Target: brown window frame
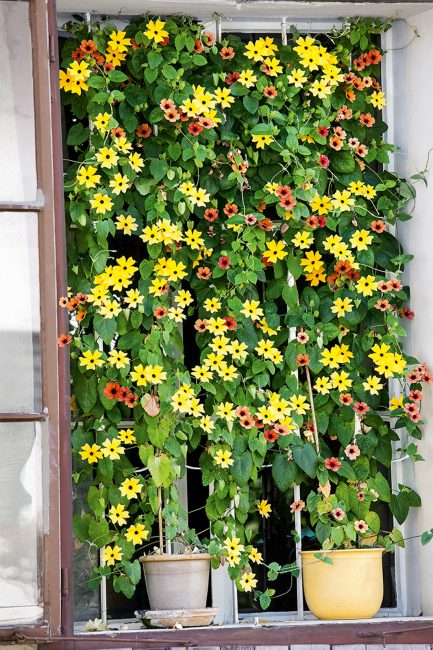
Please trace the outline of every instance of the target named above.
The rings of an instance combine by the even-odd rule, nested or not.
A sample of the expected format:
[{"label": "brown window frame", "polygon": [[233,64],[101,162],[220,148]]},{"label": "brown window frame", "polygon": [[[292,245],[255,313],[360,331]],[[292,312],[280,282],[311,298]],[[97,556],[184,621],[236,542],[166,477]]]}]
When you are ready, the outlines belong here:
[{"label": "brown window frame", "polygon": [[100,650],[104,648],[146,647],[150,648],[200,646],[289,646],[295,644],[349,644],[396,643],[425,644],[433,641],[433,618],[377,619],[373,622],[318,622],[306,621],[287,624],[235,625],[177,630],[152,630],[110,631],[106,633],[74,634],[72,560],[72,456],[70,443],[69,360],[65,350],[58,350],[55,343],[59,330],[67,331],[67,314],[58,307],[58,297],[67,291],[65,229],[63,195],[62,133],[58,76],[59,62],[55,0],[29,0],[32,41],[35,109],[36,153],[38,187],[43,190],[43,203],[0,204],[0,211],[37,211],[39,216],[40,283],[41,299],[42,413],[0,413],[0,422],[46,421],[49,429],[49,495],[49,529],[44,538],[41,568],[44,617],[40,623],[0,629],[0,642],[41,641],[41,648],[85,650]]}]

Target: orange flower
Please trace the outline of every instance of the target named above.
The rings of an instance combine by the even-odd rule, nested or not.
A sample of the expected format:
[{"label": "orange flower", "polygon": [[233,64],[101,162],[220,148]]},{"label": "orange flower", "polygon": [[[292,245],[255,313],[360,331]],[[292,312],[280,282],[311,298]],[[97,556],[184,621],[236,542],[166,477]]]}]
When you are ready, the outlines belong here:
[{"label": "orange flower", "polygon": [[232,47],[223,47],[220,52],[220,55],[222,59],[227,60],[232,59],[235,55],[235,53]]},{"label": "orange flower", "polygon": [[164,118],[170,122],[175,122],[179,119],[179,115],[178,111],[173,108],[172,108],[164,112]]},{"label": "orange flower", "polygon": [[207,280],[211,277],[212,273],[208,267],[199,267],[198,271],[197,272],[197,276],[198,278],[203,280]]},{"label": "orange flower", "polygon": [[269,97],[267,98],[272,98],[276,97],[278,93],[277,89],[274,86],[270,85],[272,86],[267,86],[265,87],[263,92],[264,96]]},{"label": "orange flower", "polygon": [[361,113],[359,119],[361,124],[369,128],[373,126],[376,120],[375,119],[370,113]]},{"label": "orange flower", "polygon": [[111,130],[111,135],[116,138],[125,137],[126,137],[126,134],[123,128],[121,127],[117,127],[112,129]]},{"label": "orange flower", "polygon": [[96,43],[92,40],[82,40],[80,45],[80,49],[86,54],[92,54],[97,51]]},{"label": "orange flower", "polygon": [[57,339],[57,343],[59,347],[64,347],[70,344],[72,340],[72,336],[71,335],[66,333],[62,333]]},{"label": "orange flower", "polygon": [[230,217],[234,215],[238,212],[238,208],[236,204],[232,203],[234,204],[227,203],[224,208],[223,211],[228,217]]},{"label": "orange flower", "polygon": [[175,109],[175,105],[172,99],[169,99],[165,98],[161,100],[160,104],[160,108],[165,112],[171,109]]},{"label": "orange flower", "polygon": [[151,128],[148,123],[143,123],[136,128],[136,133],[137,137],[142,138],[149,138],[152,132]]}]

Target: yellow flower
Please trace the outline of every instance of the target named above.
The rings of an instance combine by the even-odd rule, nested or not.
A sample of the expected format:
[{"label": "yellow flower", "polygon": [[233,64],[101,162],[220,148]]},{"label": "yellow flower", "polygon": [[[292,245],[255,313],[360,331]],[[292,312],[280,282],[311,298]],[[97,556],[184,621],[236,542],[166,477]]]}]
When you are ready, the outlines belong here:
[{"label": "yellow flower", "polygon": [[229,88],[216,88],[214,95],[216,99],[217,103],[221,104],[221,108],[229,108],[231,104],[235,102],[235,98],[231,96],[231,92]]},{"label": "yellow flower", "polygon": [[248,558],[253,562],[258,563],[256,564],[261,564],[263,560],[262,553],[258,552],[258,550],[254,547],[252,547],[248,555]]},{"label": "yellow flower", "polygon": [[209,433],[215,428],[215,426],[214,421],[209,417],[211,416],[205,416],[201,418],[200,419],[200,426],[204,432]]},{"label": "yellow flower", "polygon": [[227,557],[228,564],[231,568],[239,564],[241,559],[240,555],[232,552],[233,551],[229,551]]},{"label": "yellow flower", "polygon": [[170,319],[175,321],[179,323],[186,319],[186,316],[183,310],[179,307],[172,307],[168,310],[167,314]]},{"label": "yellow flower", "polygon": [[80,185],[85,185],[87,189],[95,188],[100,181],[101,176],[97,173],[96,175],[97,169],[91,165],[87,166],[82,165],[77,174],[77,180]]},{"label": "yellow flower", "polygon": [[322,99],[326,97],[332,93],[332,88],[325,79],[317,79],[310,85],[310,91],[313,96],[316,96]]},{"label": "yellow flower", "polygon": [[260,302],[256,300],[246,300],[243,304],[243,309],[239,312],[246,317],[251,318],[252,321],[259,320],[264,315],[263,310],[260,306]]},{"label": "yellow flower", "polygon": [[199,207],[204,207],[210,199],[210,194],[206,192],[206,190],[202,188],[197,188],[199,189],[194,189],[190,196],[191,203]]},{"label": "yellow flower", "polygon": [[313,273],[311,272],[317,271],[322,269],[323,265],[322,259],[322,255],[317,251],[307,251],[304,258],[300,259],[300,264],[305,267],[303,272]]},{"label": "yellow flower", "polygon": [[216,412],[217,417],[224,419],[228,421],[234,421],[236,413],[233,404],[229,402],[223,402],[218,405]]},{"label": "yellow flower", "polygon": [[101,557],[102,562],[106,563],[107,566],[113,566],[116,561],[120,561],[123,557],[123,553],[120,546],[114,545],[113,547],[109,546],[106,547],[102,550]]},{"label": "yellow flower", "polygon": [[126,497],[129,499],[135,498],[141,493],[142,489],[142,485],[136,477],[132,477],[124,480],[119,487],[121,495]]},{"label": "yellow flower", "polygon": [[108,361],[112,367],[114,365],[117,369],[121,369],[125,367],[129,364],[129,358],[125,352],[118,350],[112,349],[109,354]]},{"label": "yellow flower", "polygon": [[119,52],[126,52],[129,45],[131,45],[131,40],[128,38],[126,38],[126,32],[119,31],[117,32],[113,31],[110,35],[110,39],[108,42],[108,46],[115,50]]},{"label": "yellow flower", "polygon": [[211,380],[213,376],[212,372],[209,368],[204,365],[200,366],[199,364],[192,369],[191,374],[192,376],[201,382],[206,382]]},{"label": "yellow flower", "polygon": [[126,511],[125,506],[121,504],[116,505],[118,506],[112,506],[110,509],[108,514],[109,518],[113,524],[125,525],[127,520],[130,516],[128,511]]},{"label": "yellow flower", "polygon": [[278,47],[275,43],[274,45],[274,40],[271,36],[267,36],[264,38],[262,37],[258,39],[257,43],[258,41],[262,46],[263,44],[264,55],[267,56],[271,56],[276,52],[278,51]]},{"label": "yellow flower", "polygon": [[229,538],[229,537],[224,540],[224,545],[228,551],[234,554],[239,555],[244,551],[244,545],[240,543],[240,538],[235,537]]},{"label": "yellow flower", "polygon": [[121,308],[119,304],[114,300],[105,300],[99,309],[99,313],[105,317],[103,318],[110,319],[117,316],[121,312]]},{"label": "yellow flower", "polygon": [[139,524],[129,526],[129,527],[126,531],[125,536],[126,540],[133,543],[135,545],[140,544],[143,540],[147,540],[149,535],[149,531],[145,527],[143,524],[137,523]]},{"label": "yellow flower", "polygon": [[106,112],[104,114],[100,113],[94,118],[93,123],[96,128],[102,133],[108,130],[108,126],[112,115]]},{"label": "yellow flower", "polygon": [[116,226],[117,230],[123,230],[123,235],[130,235],[137,230],[138,226],[136,221],[129,213],[127,216],[120,214],[116,219]]},{"label": "yellow flower", "polygon": [[349,377],[349,373],[343,371],[339,372],[341,373],[336,372],[332,373],[330,377],[333,387],[333,388],[337,389],[341,392],[348,390],[352,385],[352,381]]},{"label": "yellow flower", "polygon": [[138,153],[134,152],[128,156],[128,160],[131,167],[135,172],[139,173],[144,164],[143,158]]},{"label": "yellow flower", "polygon": [[352,357],[353,359],[353,354],[349,349],[348,345],[344,344],[340,344],[342,345],[334,345],[332,349],[338,356],[338,362],[340,363],[344,363],[348,362]]},{"label": "yellow flower", "polygon": [[102,450],[104,457],[108,457],[111,460],[116,460],[120,459],[120,455],[123,455],[125,452],[124,448],[121,446],[121,442],[119,439],[115,438],[111,440],[108,437],[102,444]]},{"label": "yellow flower", "polygon": [[301,88],[302,88],[306,81],[307,83],[308,78],[305,74],[304,70],[300,69],[294,69],[291,73],[291,74],[287,76],[288,81],[296,87]]},{"label": "yellow flower", "polygon": [[100,163],[102,168],[106,168],[109,169],[113,166],[117,164],[118,160],[118,156],[116,152],[112,148],[106,147],[101,147],[96,154],[96,160]]},{"label": "yellow flower", "polygon": [[255,574],[251,572],[245,572],[242,576],[239,582],[241,588],[246,592],[251,592],[257,585],[257,579],[255,578]]},{"label": "yellow flower", "polygon": [[193,303],[193,298],[189,290],[180,289],[178,292],[174,297],[174,302],[178,304],[183,307],[186,307]]},{"label": "yellow flower", "polygon": [[392,397],[390,400],[389,406],[389,410],[394,410],[405,407],[404,406],[404,397],[405,396],[401,395],[398,397]]},{"label": "yellow flower", "polygon": [[271,240],[266,243],[267,250],[264,252],[263,257],[267,259],[267,261],[273,264],[277,262],[277,260],[283,260],[288,254],[288,252],[284,250],[286,247],[285,241],[277,241]]},{"label": "yellow flower", "polygon": [[92,209],[95,209],[97,214],[104,214],[112,209],[113,205],[111,198],[108,195],[100,193],[95,193],[93,197],[90,201],[90,206],[91,204]]},{"label": "yellow flower", "polygon": [[183,236],[183,240],[191,249],[196,250],[200,249],[204,245],[204,241],[202,237],[201,238],[202,233],[201,231],[188,229]]},{"label": "yellow flower", "polygon": [[269,518],[271,511],[272,513],[272,508],[271,504],[269,504],[267,500],[261,500],[261,501],[257,503],[257,508],[259,512],[260,515],[264,518]]},{"label": "yellow flower", "polygon": [[353,304],[352,300],[348,297],[343,298],[337,297],[333,302],[331,309],[331,313],[336,313],[338,318],[344,317],[346,312],[352,312]]},{"label": "yellow flower", "polygon": [[335,209],[339,209],[341,212],[350,211],[350,207],[355,204],[355,200],[351,196],[349,190],[345,190],[341,191],[339,190],[333,194],[332,203]]},{"label": "yellow flower", "polygon": [[373,236],[365,229],[361,229],[354,232],[350,240],[351,246],[359,251],[366,250],[373,240]]},{"label": "yellow flower", "polygon": [[109,186],[114,189],[112,190],[114,194],[119,195],[120,193],[124,193],[128,190],[129,186],[129,181],[128,176],[117,173],[111,181],[110,179]]},{"label": "yellow flower", "polygon": [[310,232],[306,231],[298,231],[295,236],[291,241],[296,247],[302,249],[300,250],[308,249],[314,241],[314,238]]},{"label": "yellow flower", "polygon": [[279,188],[279,184],[275,182],[267,182],[265,186],[265,190],[270,193],[276,196]]},{"label": "yellow flower", "polygon": [[309,54],[312,49],[317,47],[315,44],[315,39],[309,36],[304,37],[299,37],[295,42],[297,46],[292,49],[301,57],[307,54]]},{"label": "yellow flower", "polygon": [[127,303],[128,304],[130,308],[134,308],[138,306],[139,305],[143,304],[144,298],[144,296],[140,294],[139,290],[137,289],[131,289],[126,292],[125,303]]},{"label": "yellow flower", "polygon": [[322,351],[321,356],[320,362],[323,366],[328,367],[335,369],[339,368],[340,364],[341,363],[339,359],[340,355],[340,352],[336,345],[331,349],[326,348]]},{"label": "yellow flower", "polygon": [[[66,92],[73,92],[74,87],[76,86],[76,82],[74,78],[71,74],[69,69],[65,70],[59,70],[59,85],[60,89],[62,89]],[[87,88],[88,90],[88,85]]]},{"label": "yellow flower", "polygon": [[165,22],[158,20],[150,21],[146,26],[146,30],[144,33],[149,40],[153,40],[156,44],[162,42],[165,38],[169,36],[168,31],[164,30]]},{"label": "yellow flower", "polygon": [[80,451],[82,461],[87,460],[89,464],[97,463],[99,459],[103,459],[103,454],[99,445],[95,444],[90,445],[87,443],[83,445]]},{"label": "yellow flower", "polygon": [[[209,345],[215,353],[220,354],[226,355],[229,350],[230,339],[223,335],[216,336]],[[215,298],[211,300],[216,300]]]},{"label": "yellow flower", "polygon": [[358,280],[355,287],[357,292],[360,293],[365,297],[370,297],[373,295],[373,291],[377,289],[378,284],[375,280],[373,276],[369,275],[368,276],[362,277]]},{"label": "yellow flower", "polygon": [[143,386],[147,384],[147,377],[145,369],[142,364],[140,364],[136,366],[135,365],[133,371],[131,371],[130,375],[133,382],[137,383],[138,386]]},{"label": "yellow flower", "polygon": [[126,53],[122,53],[108,45],[105,56],[106,63],[110,63],[114,68],[120,65],[126,58]]},{"label": "yellow flower", "polygon": [[245,360],[248,355],[248,346],[244,342],[240,342],[234,339],[228,349],[228,351],[234,360]]},{"label": "yellow flower", "polygon": [[88,63],[83,60],[79,62],[77,61],[73,61],[68,69],[72,78],[76,81],[83,81],[89,77],[91,73]]},{"label": "yellow flower", "polygon": [[121,136],[123,137],[118,137],[115,142],[115,147],[120,151],[125,154],[129,152],[132,148],[132,147],[131,143],[127,141],[126,137]]},{"label": "yellow flower", "polygon": [[271,355],[274,348],[273,347],[272,341],[263,339],[258,342],[258,343],[255,349],[255,350],[259,356],[263,356],[265,358],[269,359]]},{"label": "yellow flower", "polygon": [[308,282],[309,282],[311,286],[318,286],[320,282],[326,282],[326,274],[324,269],[322,264],[322,266],[314,270],[309,273],[306,273],[305,277]]},{"label": "yellow flower", "polygon": [[219,333],[223,333],[227,331],[228,327],[225,320],[220,317],[214,318],[216,317],[212,317],[207,320],[207,331],[212,334]]},{"label": "yellow flower", "polygon": [[310,405],[307,401],[306,397],[302,395],[292,395],[289,400],[290,409],[295,411],[298,415],[305,415],[308,409],[310,409]]},{"label": "yellow flower", "polygon": [[380,389],[382,389],[384,385],[380,383],[380,378],[374,375],[370,375],[363,384],[364,390],[368,392],[372,395],[378,395]]},{"label": "yellow flower", "polygon": [[386,105],[386,101],[384,93],[379,91],[375,91],[371,94],[370,99],[370,101],[373,106],[377,108],[381,109]]},{"label": "yellow flower", "polygon": [[250,41],[245,47],[244,55],[249,59],[255,62],[262,61],[265,54],[265,45],[262,39],[257,39],[254,43]]},{"label": "yellow flower", "polygon": [[99,366],[103,366],[105,361],[101,360],[102,354],[99,350],[92,351],[90,350],[86,350],[79,359],[81,366],[85,366],[87,370],[95,370]]},{"label": "yellow flower", "polygon": [[238,81],[239,83],[248,88],[250,88],[254,86],[254,85],[257,81],[257,76],[254,75],[254,71],[249,69],[250,70],[245,70],[241,72]]},{"label": "yellow flower", "polygon": [[214,455],[214,463],[223,469],[226,469],[233,465],[234,461],[232,457],[232,452],[228,450],[218,449]]},{"label": "yellow flower", "polygon": [[136,442],[136,438],[135,437],[132,429],[127,429],[125,430],[121,430],[118,432],[118,436],[121,441],[125,444],[131,444]]},{"label": "yellow flower", "polygon": [[217,373],[219,377],[220,377],[225,381],[231,381],[237,378],[239,375],[235,366],[233,365],[229,365],[225,362],[221,362],[217,369]]},{"label": "yellow flower", "polygon": [[259,148],[264,149],[265,145],[268,145],[274,141],[274,140],[273,136],[267,135],[252,135],[252,142],[256,144],[256,148]]},{"label": "yellow flower", "polygon": [[328,377],[324,376],[325,377],[318,377],[314,385],[314,387],[317,391],[318,392],[323,395],[329,394],[332,385]]},{"label": "yellow flower", "polygon": [[264,64],[266,67],[266,71],[268,75],[272,77],[277,75],[283,72],[283,67],[279,64],[282,62],[276,58],[271,58],[269,57],[264,60]]},{"label": "yellow flower", "polygon": [[318,212],[319,215],[325,215],[333,209],[331,199],[327,196],[321,196],[317,195],[309,202],[311,207],[312,211]]}]

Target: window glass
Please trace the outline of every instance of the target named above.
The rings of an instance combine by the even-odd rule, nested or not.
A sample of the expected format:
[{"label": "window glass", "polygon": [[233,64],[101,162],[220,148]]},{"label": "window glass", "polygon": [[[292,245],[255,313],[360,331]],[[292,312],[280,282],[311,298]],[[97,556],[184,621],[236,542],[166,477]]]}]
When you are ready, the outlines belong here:
[{"label": "window glass", "polygon": [[11,2],[7,0],[0,0],[0,59],[2,63],[0,67],[0,121],[7,145],[0,148],[0,202],[34,201],[36,197],[35,132],[32,69],[32,52],[28,2]]},{"label": "window glass", "polygon": [[40,451],[41,439],[41,428],[39,423],[29,422],[27,423],[0,423],[0,456],[2,460],[2,468],[0,474],[0,625],[12,624],[17,621],[36,620],[42,611],[39,605],[37,560],[39,545],[39,529],[41,518],[41,455]]},{"label": "window glass", "polygon": [[38,217],[36,213],[10,213],[0,212],[0,257],[2,269],[0,279],[0,412],[40,412],[41,408],[39,283],[38,234]]}]

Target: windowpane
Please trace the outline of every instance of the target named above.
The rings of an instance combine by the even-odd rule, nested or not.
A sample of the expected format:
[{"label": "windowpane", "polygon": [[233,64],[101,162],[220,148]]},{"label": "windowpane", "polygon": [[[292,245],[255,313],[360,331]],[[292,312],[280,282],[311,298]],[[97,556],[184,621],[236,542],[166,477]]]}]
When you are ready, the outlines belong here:
[{"label": "windowpane", "polygon": [[32,70],[32,53],[28,2],[11,2],[7,0],[0,0],[0,59],[2,63],[0,67],[0,121],[7,145],[0,148],[0,202],[23,201],[34,201],[36,196],[35,133]]},{"label": "windowpane", "polygon": [[0,412],[40,412],[41,408],[39,280],[38,233],[38,218],[36,213],[0,213],[0,258],[1,262],[0,287]]},{"label": "windowpane", "polygon": [[2,462],[2,468],[0,474],[0,625],[37,619],[43,610],[39,607],[38,580],[38,541],[41,518],[41,426],[37,423],[0,423],[0,455]]}]

